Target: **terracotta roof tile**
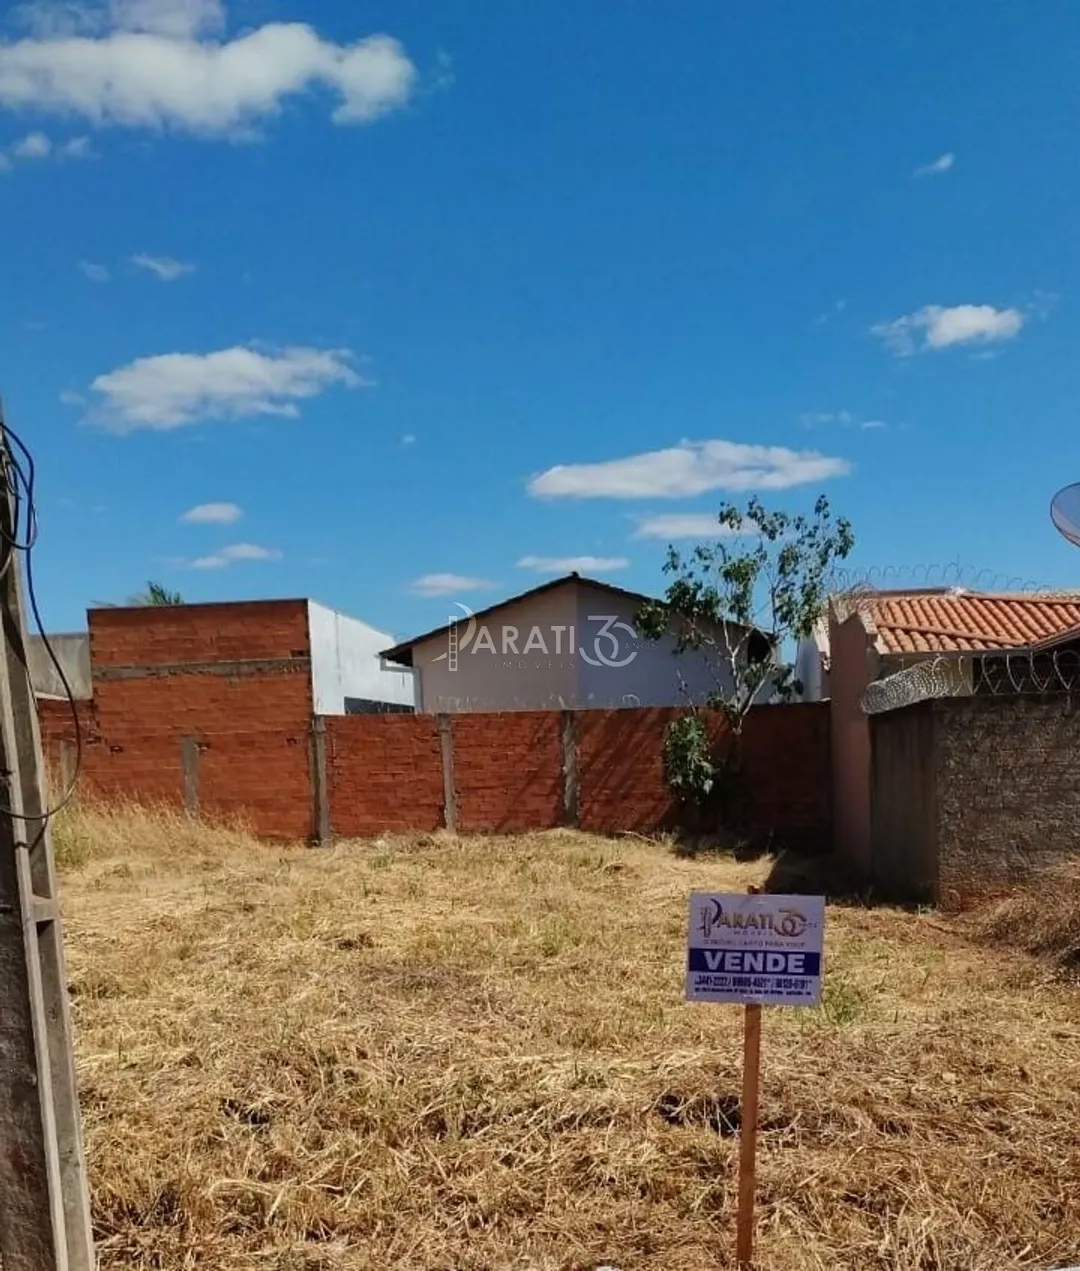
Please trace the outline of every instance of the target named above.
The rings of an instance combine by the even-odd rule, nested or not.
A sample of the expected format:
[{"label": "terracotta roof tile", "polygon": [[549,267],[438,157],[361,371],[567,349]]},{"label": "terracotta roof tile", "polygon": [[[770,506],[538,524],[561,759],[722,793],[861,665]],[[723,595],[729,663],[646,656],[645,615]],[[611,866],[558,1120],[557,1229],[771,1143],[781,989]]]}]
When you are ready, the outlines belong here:
[{"label": "terracotta roof tile", "polygon": [[882,653],[936,653],[1025,648],[1080,631],[1080,592],[1041,595],[944,592],[883,595],[870,599],[866,612],[877,628],[877,646]]}]

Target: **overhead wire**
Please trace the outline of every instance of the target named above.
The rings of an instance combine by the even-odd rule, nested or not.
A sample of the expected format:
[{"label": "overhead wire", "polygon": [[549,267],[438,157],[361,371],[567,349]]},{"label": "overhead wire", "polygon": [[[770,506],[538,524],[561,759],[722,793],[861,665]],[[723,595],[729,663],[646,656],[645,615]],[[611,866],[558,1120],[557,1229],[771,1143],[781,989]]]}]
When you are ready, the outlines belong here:
[{"label": "overhead wire", "polygon": [[[66,790],[58,802],[41,813],[16,813],[13,808],[0,806],[0,813],[28,822],[40,823],[43,827],[74,798],[82,763],[83,753],[82,725],[75,696],[66,672],[46,633],[35,589],[32,552],[38,538],[38,519],[35,498],[36,469],[30,449],[4,419],[0,409],[0,462],[3,466],[3,489],[0,496],[10,499],[12,525],[10,533],[0,519],[0,537],[3,549],[3,559],[0,563],[0,582],[4,579],[18,552],[25,556],[26,592],[30,611],[43,647],[61,683],[71,714],[74,727],[76,750],[74,770]],[[17,655],[33,694],[33,683],[25,646],[21,640]],[[23,458],[23,463],[11,446],[12,442]]]}]

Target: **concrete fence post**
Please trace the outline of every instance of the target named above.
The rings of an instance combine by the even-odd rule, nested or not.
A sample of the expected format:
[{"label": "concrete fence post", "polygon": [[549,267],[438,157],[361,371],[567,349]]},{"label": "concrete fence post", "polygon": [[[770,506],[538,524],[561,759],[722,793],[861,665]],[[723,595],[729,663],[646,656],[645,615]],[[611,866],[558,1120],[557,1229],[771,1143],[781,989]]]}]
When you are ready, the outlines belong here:
[{"label": "concrete fence post", "polygon": [[561,745],[562,751],[563,803],[563,824],[568,827],[577,827],[579,823],[579,779],[578,762],[579,720],[576,712],[568,710],[562,712]]},{"label": "concrete fence post", "polygon": [[313,826],[312,841],[317,846],[325,846],[331,842],[332,830],[326,743],[326,722],[324,716],[314,715],[311,722],[310,745],[311,783],[313,806]]},{"label": "concrete fence post", "polygon": [[186,812],[193,817],[197,816],[199,810],[198,775],[199,755],[200,751],[198,737],[186,736],[181,739],[181,761],[183,788],[183,801]]},{"label": "concrete fence post", "polygon": [[457,801],[454,774],[452,723],[450,715],[443,713],[436,716],[439,737],[443,783],[444,807],[444,823],[447,830],[456,831],[458,823]]},{"label": "concrete fence post", "polygon": [[59,797],[65,797],[77,775],[77,745],[74,740],[64,739],[60,741],[59,754],[59,776],[60,782]]}]

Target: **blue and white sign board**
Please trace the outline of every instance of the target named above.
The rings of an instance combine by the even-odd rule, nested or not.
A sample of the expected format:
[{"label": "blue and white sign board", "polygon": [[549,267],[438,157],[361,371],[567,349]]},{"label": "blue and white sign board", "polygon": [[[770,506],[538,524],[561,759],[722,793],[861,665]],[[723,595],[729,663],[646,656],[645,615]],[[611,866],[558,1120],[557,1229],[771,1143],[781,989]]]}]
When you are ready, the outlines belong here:
[{"label": "blue and white sign board", "polygon": [[724,894],[693,892],[690,899],[686,996],[689,1001],[790,1006],[816,1006],[821,999],[825,897],[755,894]]}]

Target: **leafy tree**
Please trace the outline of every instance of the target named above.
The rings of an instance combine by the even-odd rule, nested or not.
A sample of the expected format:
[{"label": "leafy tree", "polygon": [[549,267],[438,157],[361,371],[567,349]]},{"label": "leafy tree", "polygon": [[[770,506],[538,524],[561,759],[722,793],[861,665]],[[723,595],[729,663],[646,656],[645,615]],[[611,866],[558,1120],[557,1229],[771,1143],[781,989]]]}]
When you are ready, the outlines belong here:
[{"label": "leafy tree", "polygon": [[146,590],[131,597],[129,603],[138,606],[177,606],[185,603],[181,594],[176,591],[171,591],[157,582],[151,581],[147,583]]},{"label": "leafy tree", "polygon": [[664,740],[669,784],[684,799],[702,800],[739,767],[743,726],[751,706],[770,700],[789,701],[801,691],[790,662],[784,662],[784,652],[810,633],[826,604],[834,566],[850,554],[855,538],[849,521],[833,517],[826,497],[820,496],[810,517],[766,509],[756,496],[749,499],[745,511],[725,502],[719,511],[717,540],[697,545],[686,555],[670,546],[663,569],[671,579],[663,600],[647,602],[639,611],[635,622],[642,637],[655,640],[672,632],[677,653],[699,651],[712,673],[715,688],[704,705],[724,713],[734,742],[729,760],[719,763],[714,758],[706,726],[696,712],[672,723]]}]

